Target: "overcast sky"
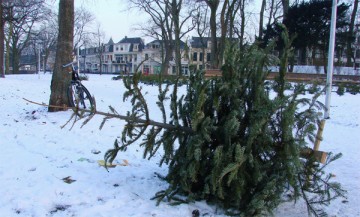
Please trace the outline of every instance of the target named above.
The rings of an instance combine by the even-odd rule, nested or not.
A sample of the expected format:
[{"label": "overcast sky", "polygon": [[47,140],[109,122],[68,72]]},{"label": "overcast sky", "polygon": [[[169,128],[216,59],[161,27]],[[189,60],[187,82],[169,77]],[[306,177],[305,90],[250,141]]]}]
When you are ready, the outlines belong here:
[{"label": "overcast sky", "polygon": [[[104,31],[106,36],[105,39],[106,43],[112,36],[113,41],[117,42],[126,36],[129,37],[140,37],[144,38],[140,31],[136,31],[132,28],[138,24],[146,21],[146,14],[141,14],[136,10],[129,11],[127,5],[126,0],[75,0],[75,8],[79,8],[82,6],[91,12],[96,18],[94,24],[94,28],[96,28],[96,22],[99,22],[103,31]],[[56,11],[58,11],[58,0],[50,0],[52,4],[56,7]],[[147,38],[146,43],[150,42]]]},{"label": "overcast sky", "polygon": [[[148,18],[148,16],[145,12],[140,12],[136,9],[128,10],[128,0],[75,0],[75,8],[83,7],[90,11],[96,18],[94,25],[94,31],[96,27],[96,22],[100,22],[101,28],[105,34],[105,39],[106,43],[112,36],[113,41],[117,42],[124,38],[125,36],[130,37],[140,37],[145,39],[145,43],[149,43],[153,39],[144,37],[142,31],[136,31],[134,27],[142,23],[143,25]],[[246,33],[251,33],[245,36],[246,38],[251,40],[253,36],[253,33],[257,31],[258,27],[258,6],[262,0],[253,0],[252,4],[247,6],[249,12],[253,14],[253,17],[251,19],[247,19],[246,28]],[[58,11],[59,0],[47,0],[54,5],[54,9]]]}]

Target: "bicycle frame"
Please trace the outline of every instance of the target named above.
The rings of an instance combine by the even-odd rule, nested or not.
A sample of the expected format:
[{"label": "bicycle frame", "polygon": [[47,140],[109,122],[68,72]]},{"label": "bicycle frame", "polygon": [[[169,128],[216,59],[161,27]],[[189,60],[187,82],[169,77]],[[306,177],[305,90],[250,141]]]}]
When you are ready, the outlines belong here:
[{"label": "bicycle frame", "polygon": [[[70,67],[70,65],[72,70],[71,70],[72,78],[68,89],[68,93],[69,102],[70,106],[75,107],[80,107],[83,109],[87,109],[92,107],[94,103],[90,93],[82,83],[78,73],[75,69],[74,64],[72,61],[71,63],[65,64],[63,65],[64,69],[66,67]],[[90,105],[87,105],[86,101],[90,103]]]},{"label": "bicycle frame", "polygon": [[72,82],[80,82],[81,84],[80,80],[77,70],[75,70],[74,64],[75,63],[71,62],[67,64],[64,64],[63,66],[64,68],[67,67],[71,66],[72,71],[68,73],[71,73],[72,75]]}]

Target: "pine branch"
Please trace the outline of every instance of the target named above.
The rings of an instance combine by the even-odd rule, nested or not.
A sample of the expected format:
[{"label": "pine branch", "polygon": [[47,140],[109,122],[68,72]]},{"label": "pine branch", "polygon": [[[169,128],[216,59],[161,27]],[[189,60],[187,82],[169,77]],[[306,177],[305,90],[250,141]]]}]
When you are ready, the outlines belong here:
[{"label": "pine branch", "polygon": [[[105,116],[109,118],[115,118],[135,123],[141,123],[141,124],[154,126],[166,129],[173,130],[185,133],[193,133],[192,129],[187,127],[183,127],[179,125],[177,126],[160,122],[138,118],[123,115],[110,113],[109,112],[95,111],[87,109],[79,109],[78,107],[78,111],[86,112],[88,113],[92,113],[95,115],[100,115]],[[63,106],[47,105],[49,104],[35,102],[24,98],[22,98],[26,101],[30,103],[39,105],[47,107],[61,108],[66,110],[69,109],[76,109],[76,107],[70,107],[65,105]],[[76,112],[72,115],[76,116]]]}]

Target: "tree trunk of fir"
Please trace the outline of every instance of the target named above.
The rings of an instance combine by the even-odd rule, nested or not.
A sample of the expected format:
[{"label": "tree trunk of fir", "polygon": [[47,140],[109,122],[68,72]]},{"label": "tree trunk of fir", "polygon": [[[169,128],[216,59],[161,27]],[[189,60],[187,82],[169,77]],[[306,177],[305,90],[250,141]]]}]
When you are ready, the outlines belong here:
[{"label": "tree trunk of fir", "polygon": [[3,13],[2,0],[0,0],[0,71],[1,77],[5,78],[4,63],[4,30],[4,25],[5,23],[3,17]]},{"label": "tree trunk of fir", "polygon": [[[59,31],[57,47],[56,52],[55,64],[51,84],[51,92],[49,104],[59,106],[68,105],[67,89],[71,79],[71,74],[67,73],[72,69],[68,68],[63,68],[62,65],[73,61],[72,55],[73,41],[74,12],[74,0],[60,0],[59,5]],[[49,107],[49,112],[61,111],[62,109],[51,107]]]}]

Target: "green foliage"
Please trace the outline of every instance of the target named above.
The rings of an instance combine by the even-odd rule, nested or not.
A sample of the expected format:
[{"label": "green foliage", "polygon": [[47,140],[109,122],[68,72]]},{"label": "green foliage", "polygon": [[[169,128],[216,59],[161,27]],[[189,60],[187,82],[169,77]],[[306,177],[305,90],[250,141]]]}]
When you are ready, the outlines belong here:
[{"label": "green foliage", "polygon": [[[306,200],[310,213],[320,216],[324,211],[317,205],[327,205],[329,201],[343,195],[340,185],[330,181],[331,177],[324,172],[324,167],[341,155],[336,155],[323,166],[310,159],[300,159],[300,153],[310,142],[314,141],[317,128],[323,106],[317,99],[322,93],[318,88],[309,88],[315,93],[312,99],[300,97],[310,90],[303,84],[290,85],[285,80],[287,59],[291,54],[289,40],[285,40],[286,51],[282,53],[279,77],[273,82],[265,81],[267,74],[266,67],[280,62],[270,54],[272,47],[263,50],[253,45],[241,53],[235,46],[228,48],[225,55],[225,63],[222,68],[223,77],[205,80],[203,72],[192,73],[188,82],[186,95],[180,97],[177,92],[179,79],[175,80],[170,97],[170,115],[168,120],[165,111],[164,102],[171,86],[159,84],[158,105],[162,114],[164,124],[169,124],[173,127],[151,126],[147,106],[139,88],[140,74],[135,74],[133,78],[124,82],[128,91],[124,94],[124,98],[130,97],[134,108],[127,115],[134,118],[126,124],[120,144],[116,141],[113,149],[106,152],[105,161],[111,162],[119,151],[125,151],[127,146],[142,138],[140,145],[144,147],[144,157],[151,158],[161,147],[163,151],[160,164],[167,163],[170,169],[165,179],[169,184],[168,188],[157,193],[154,198],[159,203],[165,199],[174,204],[196,200],[204,200],[216,204],[225,209],[227,213],[242,216],[260,216],[270,214],[283,200],[286,193],[292,201],[302,197]],[[146,122],[138,123],[134,119],[144,116]],[[270,89],[275,95],[270,95]],[[289,38],[284,34],[284,39]]]},{"label": "green foliage", "polygon": [[[281,37],[279,37],[283,31],[282,32],[281,24],[285,25],[289,31],[289,35],[296,36],[292,44],[296,49],[307,48],[318,48],[322,50],[328,43],[329,37],[332,1],[328,0],[313,0],[309,1],[302,1],[291,6],[287,14],[287,19],[282,22],[282,24],[275,22],[264,31],[264,38],[261,40],[266,44],[277,37],[278,43],[278,49],[282,49],[284,45]],[[337,34],[336,39],[341,39],[340,35],[348,25],[349,19],[347,15],[350,5],[342,3],[337,6],[337,23],[336,21]],[[340,44],[340,41],[335,44]]]},{"label": "green foliage", "polygon": [[340,96],[344,95],[345,91],[345,85],[341,84],[339,84],[338,87],[337,91],[335,92]]},{"label": "green foliage", "polygon": [[[174,75],[160,75],[152,74],[150,75],[142,76],[139,78],[139,82],[150,85],[168,84],[174,84],[178,79],[178,85],[180,85],[187,84],[188,78],[189,77],[183,76],[179,77]],[[112,80],[119,80],[123,78],[126,79],[126,75],[125,77],[121,76],[115,76],[117,77],[113,77]]]},{"label": "green foliage", "polygon": [[360,93],[360,85],[358,84],[348,84],[346,87],[346,92],[350,92],[348,93],[355,95],[358,93]]}]

